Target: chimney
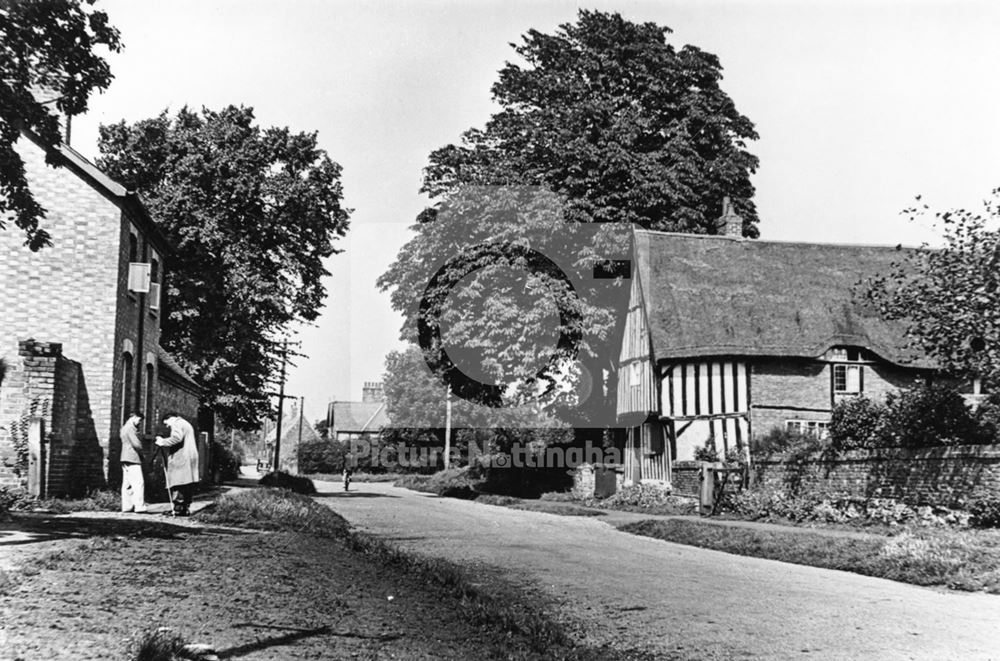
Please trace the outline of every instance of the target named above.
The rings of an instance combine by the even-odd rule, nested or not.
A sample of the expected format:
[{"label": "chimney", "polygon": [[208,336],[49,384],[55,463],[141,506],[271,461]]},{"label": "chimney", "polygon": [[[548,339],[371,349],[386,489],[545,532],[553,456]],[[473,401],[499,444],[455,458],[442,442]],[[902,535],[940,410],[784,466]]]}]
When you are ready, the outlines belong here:
[{"label": "chimney", "polygon": [[743,236],[743,219],[735,213],[729,196],[724,196],[723,203],[722,216],[717,221],[716,227],[718,235],[740,238]]},{"label": "chimney", "polygon": [[72,116],[64,112],[57,107],[58,102],[63,96],[55,89],[39,84],[31,87],[30,90],[36,101],[42,105],[52,114],[56,116],[59,123],[59,128],[62,135],[62,140],[65,145],[70,146],[72,125]]},{"label": "chimney", "polygon": [[380,402],[384,401],[384,397],[383,386],[381,382],[365,382],[363,389],[363,393],[362,402]]}]

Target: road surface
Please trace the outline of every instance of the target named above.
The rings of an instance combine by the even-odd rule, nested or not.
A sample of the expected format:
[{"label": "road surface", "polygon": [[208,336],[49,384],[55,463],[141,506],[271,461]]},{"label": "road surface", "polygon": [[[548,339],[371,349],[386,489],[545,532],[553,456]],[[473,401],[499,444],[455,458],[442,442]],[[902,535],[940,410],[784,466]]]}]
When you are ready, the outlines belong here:
[{"label": "road surface", "polygon": [[355,483],[346,495],[336,483],[318,483],[320,499],[360,529],[421,554],[445,558],[473,567],[495,567],[516,584],[540,591],[574,634],[594,645],[609,644],[622,649],[644,649],[662,657],[738,659],[1000,659],[1000,596],[952,592],[919,587],[849,573],[726,554],[622,533],[594,517],[570,517],[517,510],[422,494],[380,483]]}]

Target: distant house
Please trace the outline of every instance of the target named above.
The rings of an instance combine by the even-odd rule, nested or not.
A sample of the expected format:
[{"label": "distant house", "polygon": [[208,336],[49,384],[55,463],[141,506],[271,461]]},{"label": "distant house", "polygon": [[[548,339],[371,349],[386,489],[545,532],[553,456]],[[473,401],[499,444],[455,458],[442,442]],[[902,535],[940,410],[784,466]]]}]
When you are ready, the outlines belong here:
[{"label": "distant house", "polygon": [[124,188],[70,147],[60,144],[51,154],[63,167],[54,168],[45,164],[46,150],[32,134],[24,132],[16,144],[33,194],[47,212],[43,224],[52,236],[53,246],[32,254],[23,244],[23,235],[12,225],[0,233],[0,358],[7,364],[7,374],[0,387],[0,485],[19,482],[13,468],[32,419],[40,420],[46,443],[46,493],[78,492],[118,481],[119,427],[132,409],[145,412],[147,439],[155,432],[156,417],[170,407],[197,424],[199,387],[160,346],[160,324],[164,310],[163,283],[171,248],[136,194]]},{"label": "distant house", "polygon": [[375,438],[390,422],[387,414],[383,387],[380,382],[365,382],[362,393],[362,401],[333,401],[328,406],[328,423],[331,439],[344,441]]},{"label": "distant house", "polygon": [[[821,436],[826,435],[833,406],[843,398],[865,395],[875,398],[933,375],[933,364],[924,356],[910,353],[901,322],[888,322],[856,302],[851,292],[862,279],[887,271],[900,252],[888,247],[794,243],[743,239],[732,235],[712,236],[636,231],[632,288],[618,365],[617,418],[627,429],[624,452],[625,482],[670,482],[673,462],[693,459],[695,448],[712,440],[719,453],[747,447],[750,440],[776,428]],[[738,229],[742,222],[730,209],[721,220],[725,227]]]},{"label": "distant house", "polygon": [[[283,417],[281,432],[281,442],[279,446],[281,470],[294,474],[298,473],[298,450],[300,445],[322,440],[319,434],[305,416],[300,413],[298,401],[293,400],[289,405],[287,411]],[[274,451],[277,434],[277,425],[272,425],[265,436],[265,455],[268,466],[273,466]]]}]

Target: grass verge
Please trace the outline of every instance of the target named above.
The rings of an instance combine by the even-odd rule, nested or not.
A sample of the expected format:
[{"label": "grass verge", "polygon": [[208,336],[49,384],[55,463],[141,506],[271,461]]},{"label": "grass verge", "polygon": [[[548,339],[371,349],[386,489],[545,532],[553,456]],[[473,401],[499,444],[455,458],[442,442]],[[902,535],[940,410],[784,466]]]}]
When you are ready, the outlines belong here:
[{"label": "grass verge", "polygon": [[346,520],[309,497],[284,489],[265,488],[242,491],[224,495],[216,500],[212,506],[196,515],[197,520],[210,523],[266,530],[277,530],[304,533],[327,537],[342,538],[348,535],[349,526]]},{"label": "grass verge", "polygon": [[908,528],[892,536],[872,536],[868,538],[844,538],[806,533],[761,531],[692,521],[673,520],[661,521],[648,520],[622,526],[623,531],[667,541],[743,555],[823,568],[834,569],[924,586],[942,586],[957,590],[986,592],[1000,594],[1000,531],[991,531]]},{"label": "grass verge", "polygon": [[[351,475],[351,481],[361,483],[390,482],[395,482],[403,478],[405,474],[397,473],[379,473],[357,472]],[[343,478],[343,473],[316,473],[302,476],[313,480],[332,482],[342,482]]]}]

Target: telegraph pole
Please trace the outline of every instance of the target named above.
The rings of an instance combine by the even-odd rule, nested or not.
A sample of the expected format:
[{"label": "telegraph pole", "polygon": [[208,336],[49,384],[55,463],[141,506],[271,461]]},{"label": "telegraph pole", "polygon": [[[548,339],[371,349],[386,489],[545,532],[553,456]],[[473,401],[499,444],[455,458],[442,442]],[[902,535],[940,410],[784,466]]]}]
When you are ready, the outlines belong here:
[{"label": "telegraph pole", "polygon": [[299,415],[298,438],[298,442],[301,446],[302,436],[302,432],[304,420],[304,396],[300,396]]},{"label": "telegraph pole", "polygon": [[450,469],[451,430],[451,425],[452,407],[450,387],[449,385],[446,389],[446,410],[445,433],[444,462],[444,470]]},{"label": "telegraph pole", "polygon": [[274,447],[273,468],[274,472],[280,470],[280,448],[282,429],[283,407],[287,357],[287,340],[282,343],[282,354],[281,373],[279,389],[279,400],[277,414],[277,418],[276,435]]}]

